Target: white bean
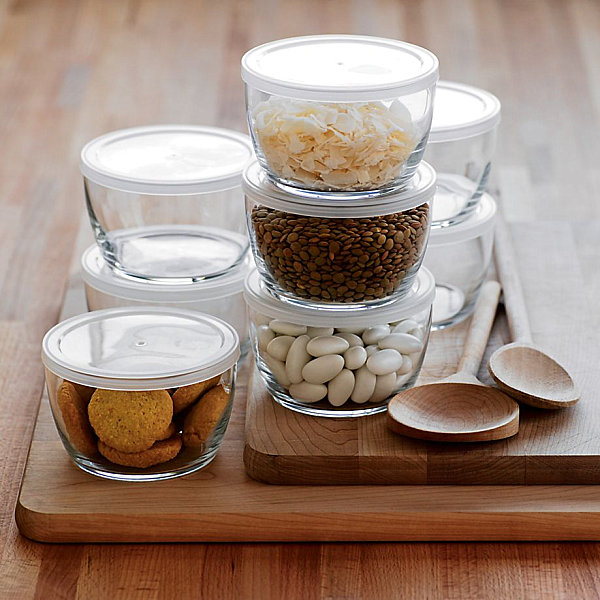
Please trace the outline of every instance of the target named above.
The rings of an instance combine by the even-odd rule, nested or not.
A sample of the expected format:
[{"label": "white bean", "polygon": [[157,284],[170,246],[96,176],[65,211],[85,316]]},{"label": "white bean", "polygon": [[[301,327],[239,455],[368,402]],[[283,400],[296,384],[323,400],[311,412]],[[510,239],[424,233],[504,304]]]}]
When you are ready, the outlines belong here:
[{"label": "white bean", "polygon": [[368,357],[367,355],[367,351],[364,347],[360,346],[353,346],[348,349],[344,354],[345,365],[346,369],[356,370],[364,365]]},{"label": "white bean", "polygon": [[297,384],[303,382],[302,373],[302,369],[311,359],[311,357],[306,350],[306,346],[310,340],[309,336],[305,334],[297,337],[290,347],[287,355],[285,367],[287,376],[293,384]]},{"label": "white bean", "polygon": [[282,362],[272,357],[267,353],[263,353],[261,357],[268,367],[272,374],[280,385],[285,388],[289,388],[291,382],[288,377],[286,373],[285,364]]},{"label": "white bean", "polygon": [[411,319],[406,319],[401,321],[396,325],[392,328],[392,333],[407,333],[418,327],[418,323]]},{"label": "white bean", "polygon": [[265,350],[270,342],[274,339],[276,334],[266,325],[261,325],[257,327],[256,332],[259,349]]},{"label": "white bean", "polygon": [[310,338],[321,336],[329,336],[333,335],[334,331],[334,327],[315,327],[307,326],[307,333]]},{"label": "white bean", "polygon": [[405,333],[393,333],[379,340],[377,345],[382,349],[393,349],[403,354],[410,354],[421,350],[423,346],[422,342],[415,336]]},{"label": "white bean", "polygon": [[369,357],[373,354],[379,350],[379,348],[377,345],[373,344],[366,347],[367,356]]},{"label": "white bean", "polygon": [[344,368],[344,360],[342,356],[335,354],[316,358],[305,365],[302,371],[302,378],[312,384],[320,384],[332,380]]},{"label": "white bean", "polygon": [[336,331],[335,336],[344,339],[348,342],[350,347],[359,346],[364,346],[363,340],[357,335],[352,333],[340,332]]},{"label": "white bean", "polygon": [[393,349],[383,349],[376,352],[367,359],[366,366],[374,375],[386,375],[396,371],[401,367],[403,360],[402,354]]},{"label": "white bean", "polygon": [[363,332],[362,337],[364,343],[368,345],[375,344],[381,339],[390,334],[390,328],[386,323],[385,325],[379,325],[371,327],[367,329]]},{"label": "white bean", "polygon": [[412,375],[412,373],[402,375],[398,375],[396,381],[396,390],[399,390],[405,385]]},{"label": "white bean", "polygon": [[376,383],[376,376],[367,369],[366,365],[357,370],[355,373],[355,384],[354,389],[351,395],[351,400],[358,404],[366,403],[373,394]]},{"label": "white bean", "polygon": [[361,335],[365,329],[365,327],[338,327],[336,332],[350,333],[358,335]]},{"label": "white bean", "polygon": [[375,387],[373,394],[369,400],[371,402],[379,402],[387,398],[397,390],[396,386],[397,376],[395,372],[393,372],[386,375],[377,375]]},{"label": "white bean", "polygon": [[425,339],[424,338],[425,330],[423,326],[419,326],[409,331],[408,333],[416,337],[421,340]]},{"label": "white bean", "polygon": [[351,370],[344,369],[328,383],[328,399],[331,405],[338,407],[343,405],[350,397],[353,391],[355,384],[355,377]]},{"label": "white bean", "polygon": [[292,344],[296,338],[291,336],[278,336],[273,339],[267,346],[267,351],[269,355],[278,360],[285,362],[288,352]]},{"label": "white bean", "polygon": [[275,333],[285,335],[296,336],[308,333],[307,332],[307,328],[305,325],[301,325],[280,320],[275,319],[270,321],[269,326]]},{"label": "white bean", "polygon": [[319,336],[310,340],[306,348],[308,353],[315,357],[324,356],[330,354],[341,354],[349,348],[349,343],[345,340],[339,337],[333,336]]},{"label": "white bean", "polygon": [[290,395],[295,399],[302,402],[309,403],[317,402],[325,397],[328,391],[327,386],[320,384],[312,384],[305,381],[304,381],[290,385],[289,390]]},{"label": "white bean", "polygon": [[407,374],[412,372],[413,368],[413,363],[410,356],[408,355],[403,355],[403,361],[401,367],[396,371],[398,375],[402,375]]}]

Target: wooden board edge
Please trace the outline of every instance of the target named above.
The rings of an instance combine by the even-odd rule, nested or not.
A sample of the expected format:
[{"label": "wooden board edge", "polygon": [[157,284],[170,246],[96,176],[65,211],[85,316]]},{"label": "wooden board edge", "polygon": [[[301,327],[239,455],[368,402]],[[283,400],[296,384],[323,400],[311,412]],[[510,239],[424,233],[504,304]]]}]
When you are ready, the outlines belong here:
[{"label": "wooden board edge", "polygon": [[[407,458],[405,468],[397,468],[402,459],[378,456],[332,457],[323,456],[320,461],[313,456],[291,455],[276,455],[260,452],[246,439],[244,446],[243,458],[246,474],[257,482],[273,485],[297,485],[331,486],[348,485],[352,486],[371,485],[422,485],[427,483],[426,465],[417,463],[412,459]],[[335,467],[335,479],[327,474]],[[382,473],[382,461],[389,463]]]},{"label": "wooden board edge", "polygon": [[[49,515],[31,510],[19,503],[16,512],[17,523],[22,534],[35,542],[66,543],[246,542],[358,542],[512,541],[600,541],[600,514],[585,512],[434,513],[430,512],[376,513],[306,513],[184,514],[170,517],[163,515],[97,515],[96,522],[91,522],[85,514]],[[161,523],[160,527],[149,527],[149,523]]]}]

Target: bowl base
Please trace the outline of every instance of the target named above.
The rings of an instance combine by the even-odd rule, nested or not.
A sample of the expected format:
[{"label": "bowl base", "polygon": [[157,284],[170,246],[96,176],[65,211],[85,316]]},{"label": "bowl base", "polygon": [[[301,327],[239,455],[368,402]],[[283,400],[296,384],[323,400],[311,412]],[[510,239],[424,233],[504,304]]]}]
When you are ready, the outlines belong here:
[{"label": "bowl base", "polygon": [[193,282],[222,275],[237,265],[244,259],[249,245],[245,236],[234,232],[216,228],[196,226],[166,225],[123,230],[107,233],[105,241],[98,241],[104,257],[110,266],[131,277],[164,282]]}]

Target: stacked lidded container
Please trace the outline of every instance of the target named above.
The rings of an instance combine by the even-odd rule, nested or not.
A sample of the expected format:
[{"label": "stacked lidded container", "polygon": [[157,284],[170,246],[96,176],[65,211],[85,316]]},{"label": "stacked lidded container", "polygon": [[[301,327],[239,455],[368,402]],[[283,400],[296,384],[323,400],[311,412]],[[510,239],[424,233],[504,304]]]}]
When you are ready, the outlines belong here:
[{"label": "stacked lidded container", "polygon": [[169,306],[173,308],[197,310],[222,318],[234,326],[242,343],[242,351],[247,350],[247,324],[242,292],[250,262],[241,187],[242,171],[254,156],[248,136],[230,130],[208,127],[182,125],[178,126],[148,126],[112,132],[90,141],[81,151],[81,169],[84,179],[87,208],[97,243],[84,253],[81,263],[89,310],[125,306]]},{"label": "stacked lidded container", "polygon": [[433,308],[433,328],[442,329],[457,324],[471,314],[490,263],[497,210],[496,202],[486,191],[495,147],[497,128],[500,121],[500,102],[495,96],[484,90],[458,83],[440,81],[437,86],[432,125],[425,157],[435,168],[438,176],[429,243],[423,264],[432,271],[436,281],[436,296]]},{"label": "stacked lidded container", "polygon": [[102,477],[130,481],[163,479],[190,473],[207,465],[215,457],[227,427],[235,393],[236,367],[248,327],[242,291],[250,261],[240,176],[253,155],[249,137],[228,130],[189,126],[151,126],[112,132],[90,142],[81,153],[81,168],[84,178],[86,203],[96,242],[81,258],[89,312],[58,323],[44,337],[42,353],[50,403],[58,431],[68,453],[81,469]]},{"label": "stacked lidded container", "polygon": [[326,416],[357,416],[383,411],[390,396],[415,382],[426,350],[435,282],[428,271],[420,268],[430,229],[431,204],[435,191],[435,170],[421,161],[430,129],[438,67],[437,57],[423,48],[393,40],[360,36],[330,35],[288,39],[269,43],[249,51],[242,60],[249,128],[258,160],[246,169],[243,180],[250,240],[258,272],[249,276],[245,291],[251,318],[251,333],[258,366],[270,392],[282,404],[297,411]]}]

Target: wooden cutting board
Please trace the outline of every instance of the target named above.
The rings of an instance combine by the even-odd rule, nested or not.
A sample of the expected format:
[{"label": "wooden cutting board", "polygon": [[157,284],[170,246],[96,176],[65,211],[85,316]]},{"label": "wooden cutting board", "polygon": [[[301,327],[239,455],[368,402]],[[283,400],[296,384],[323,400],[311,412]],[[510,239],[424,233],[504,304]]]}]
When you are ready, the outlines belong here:
[{"label": "wooden cutting board", "polygon": [[50,413],[47,398],[43,398],[16,509],[16,520],[21,533],[34,540],[48,542],[121,542],[374,541],[507,540],[600,540],[600,486],[276,486],[257,482],[246,476],[242,459],[244,444],[245,394],[250,360],[240,372],[238,391],[230,424],[218,456],[206,470],[183,478],[153,483],[130,483],[109,481],[86,474],[72,464],[58,438]]},{"label": "wooden cutting board", "polygon": [[[47,398],[43,398],[14,516],[21,533],[32,539],[47,542],[145,542],[330,541],[545,540],[600,540],[600,486],[427,486],[421,485],[275,486],[254,481],[245,472],[242,457],[245,448],[246,396],[251,364],[248,359],[239,374],[232,418],[217,459],[204,471],[182,478],[154,483],[128,483],[103,480],[84,473],[72,464],[59,440],[50,413]],[[581,349],[574,361],[578,366],[576,376],[586,391],[581,406],[560,418],[569,418],[580,427],[562,447],[570,459],[578,460],[577,447],[594,439],[595,423],[583,428],[584,417],[591,414],[589,398],[596,375],[580,362]],[[67,295],[62,319],[85,310],[81,282],[76,276]],[[363,431],[377,434],[378,418],[361,420]],[[320,419],[317,434],[328,437],[334,421]],[[346,444],[357,448],[355,435],[348,432]],[[307,449],[316,446],[315,438],[304,437]],[[337,464],[340,470],[348,469],[346,457]],[[578,272],[570,280],[574,284],[581,280]],[[539,231],[553,233],[554,227]],[[453,357],[461,351],[457,344]],[[547,237],[536,237],[536,244]],[[314,435],[311,428],[304,433]],[[296,437],[304,434],[296,429]]]},{"label": "wooden cutting board", "polygon": [[[248,402],[244,456],[247,472],[256,480],[276,484],[409,484],[413,485],[474,484],[600,484],[600,346],[597,333],[591,327],[582,278],[571,233],[559,223],[513,225],[512,231],[534,339],[563,362],[572,373],[582,392],[582,399],[574,407],[558,411],[547,411],[521,406],[520,431],[516,437],[496,442],[468,444],[451,444],[424,442],[395,435],[387,429],[385,415],[356,419],[336,419],[308,417],[283,408],[273,401],[257,374]],[[432,335],[421,377],[423,383],[454,373],[460,356],[468,322]],[[495,348],[509,340],[504,318],[498,318],[479,374],[481,380],[491,383],[486,367],[488,357]]]}]

